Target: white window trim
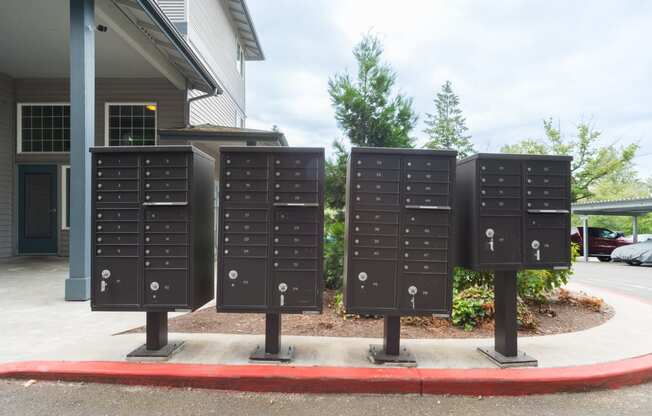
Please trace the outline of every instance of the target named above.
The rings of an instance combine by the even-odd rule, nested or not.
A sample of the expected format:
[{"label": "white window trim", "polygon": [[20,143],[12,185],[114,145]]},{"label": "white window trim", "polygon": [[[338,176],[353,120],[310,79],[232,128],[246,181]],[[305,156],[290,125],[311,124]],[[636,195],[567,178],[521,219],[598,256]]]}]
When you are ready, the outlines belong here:
[{"label": "white window trim", "polygon": [[109,148],[109,107],[113,105],[144,105],[142,106],[152,105],[156,106],[155,119],[154,123],[155,137],[155,141],[154,146],[158,146],[158,122],[159,106],[157,102],[105,102],[104,115],[104,146]]},{"label": "white window trim", "polygon": [[61,165],[61,176],[60,174],[61,182],[61,230],[70,230],[70,224],[68,224],[66,219],[67,199],[68,195],[67,194],[66,184],[70,169],[70,165]]},{"label": "white window trim", "polygon": [[16,130],[16,154],[67,154],[70,152],[60,151],[49,151],[31,152],[33,151],[25,152],[22,151],[22,108],[25,106],[61,106],[66,105],[70,107],[70,102],[19,102],[17,104],[16,119],[17,117]]}]

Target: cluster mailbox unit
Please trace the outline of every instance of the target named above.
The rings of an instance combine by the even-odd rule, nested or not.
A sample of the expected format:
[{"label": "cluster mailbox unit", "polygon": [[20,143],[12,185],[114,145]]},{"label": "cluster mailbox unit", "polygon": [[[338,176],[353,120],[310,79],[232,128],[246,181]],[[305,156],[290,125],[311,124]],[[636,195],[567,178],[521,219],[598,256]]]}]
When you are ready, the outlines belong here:
[{"label": "cluster mailbox unit", "polygon": [[517,350],[516,295],[516,271],[524,269],[568,269],[570,265],[570,163],[572,157],[499,154],[478,154],[457,162],[457,197],[458,261],[460,265],[474,270],[495,272],[495,296],[496,308],[495,349],[480,349],[500,366],[536,365],[536,361]]},{"label": "cluster mailbox unit", "polygon": [[375,362],[414,362],[413,358],[404,348],[400,349],[400,315],[431,315],[447,316],[451,313],[453,252],[452,248],[456,151],[374,148],[352,148],[347,177],[346,234],[344,287],[345,305],[348,313],[385,316],[384,346],[370,346],[370,358]]},{"label": "cluster mailbox unit", "polygon": [[214,159],[191,146],[139,147],[92,147],[92,251],[91,306],[94,311],[147,311],[147,343],[128,356],[169,356],[180,344],[167,342],[167,311],[195,310],[214,298],[214,207]]},{"label": "cluster mailbox unit", "polygon": [[254,312],[266,314],[266,335],[264,348],[258,347],[251,356],[251,360],[267,360],[290,361],[293,351],[291,345],[282,350],[280,341],[281,313],[320,313],[322,309],[323,275],[323,220],[324,148],[250,147],[220,147],[220,186],[218,232],[218,273],[217,310],[221,312]]}]

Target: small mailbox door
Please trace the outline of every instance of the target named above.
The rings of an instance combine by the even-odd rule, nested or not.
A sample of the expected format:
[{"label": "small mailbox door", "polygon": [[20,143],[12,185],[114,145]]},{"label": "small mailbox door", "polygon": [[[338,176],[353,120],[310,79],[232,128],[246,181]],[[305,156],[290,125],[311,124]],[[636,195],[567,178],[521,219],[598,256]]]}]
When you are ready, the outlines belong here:
[{"label": "small mailbox door", "polygon": [[485,265],[501,265],[520,264],[522,258],[521,237],[522,239],[521,226],[522,217],[518,216],[508,217],[497,217],[481,217],[480,222],[480,228],[478,231],[476,244],[477,244],[480,262]]},{"label": "small mailbox door", "polygon": [[352,286],[350,293],[352,297],[350,304],[355,308],[368,308],[389,309],[395,307],[395,287],[396,263],[392,261],[355,261],[352,265],[352,273],[347,284]]},{"label": "small mailbox door", "polygon": [[122,306],[127,307],[135,307],[139,305],[138,276],[139,265],[138,258],[109,258],[95,257],[94,279],[92,279],[94,296],[94,306],[118,307]]},{"label": "small mailbox door", "polygon": [[228,258],[224,258],[222,272],[223,277],[222,282],[222,304],[227,307],[240,308],[264,308],[266,304],[266,260],[232,259]]},{"label": "small mailbox door", "polygon": [[568,265],[570,262],[570,245],[568,229],[568,214],[528,214],[526,221],[526,234],[524,240],[524,244],[525,262],[527,267],[537,268],[539,267],[543,268],[551,265]]}]

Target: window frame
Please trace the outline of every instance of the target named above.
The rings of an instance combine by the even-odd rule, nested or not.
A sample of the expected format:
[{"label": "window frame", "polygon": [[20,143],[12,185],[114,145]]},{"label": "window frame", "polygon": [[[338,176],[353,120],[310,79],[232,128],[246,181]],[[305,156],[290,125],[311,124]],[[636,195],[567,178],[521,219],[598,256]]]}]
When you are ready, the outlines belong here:
[{"label": "window frame", "polygon": [[[22,151],[22,109],[26,106],[66,106],[71,107],[70,102],[18,102],[16,105],[16,154],[23,154],[27,155],[32,154],[69,154],[69,151]],[[72,136],[71,141],[72,143]]]},{"label": "window frame", "polygon": [[60,165],[61,191],[61,215],[60,219],[61,223],[60,230],[70,230],[70,225],[67,218],[66,214],[66,210],[70,208],[67,201],[68,197],[68,191],[66,185],[68,178],[70,174],[71,165]]},{"label": "window frame", "polygon": [[149,101],[145,102],[104,102],[104,147],[110,147],[109,134],[109,111],[111,106],[131,106],[140,105],[145,106],[152,105],[156,106],[154,121],[154,144],[151,146],[158,146],[158,121],[159,107],[158,102],[154,101]]}]

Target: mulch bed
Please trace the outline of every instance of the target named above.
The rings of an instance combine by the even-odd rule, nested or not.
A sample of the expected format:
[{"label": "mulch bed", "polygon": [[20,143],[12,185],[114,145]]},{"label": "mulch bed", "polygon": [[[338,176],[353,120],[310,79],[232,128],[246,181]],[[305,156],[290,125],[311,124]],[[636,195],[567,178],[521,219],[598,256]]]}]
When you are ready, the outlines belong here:
[{"label": "mulch bed", "polygon": [[[322,315],[301,315],[291,314],[283,315],[282,331],[284,335],[326,336],[335,337],[382,337],[383,329],[383,319],[365,318],[344,318],[336,313],[332,303],[334,292],[326,291],[324,297],[324,307]],[[520,330],[519,334],[525,336],[558,334],[583,330],[602,324],[614,315],[613,308],[603,303],[599,311],[582,304],[562,301],[555,298],[542,311],[536,306],[530,306],[539,324],[535,330]],[[169,332],[202,333],[264,334],[264,314],[215,313],[214,306],[174,318],[169,321]],[[448,319],[437,318],[419,319],[409,323],[410,318],[403,318],[401,329],[401,338],[473,338],[493,336],[493,321],[484,324],[472,331],[468,332],[453,326]],[[145,327],[139,327],[127,332],[143,332]]]}]

